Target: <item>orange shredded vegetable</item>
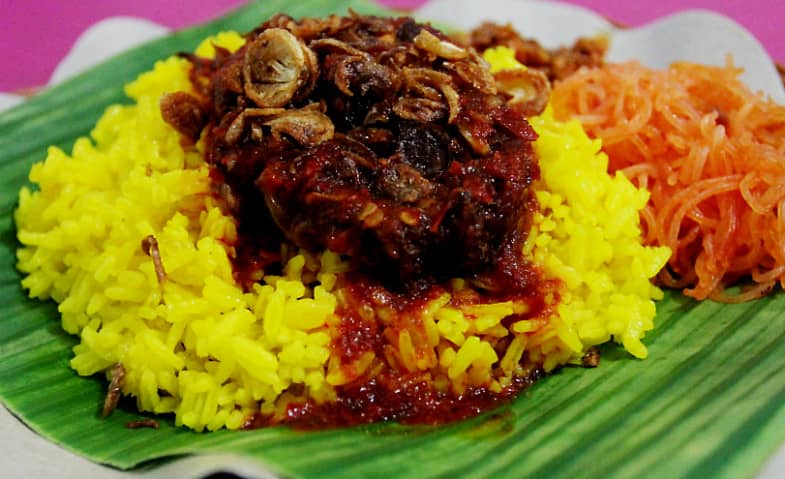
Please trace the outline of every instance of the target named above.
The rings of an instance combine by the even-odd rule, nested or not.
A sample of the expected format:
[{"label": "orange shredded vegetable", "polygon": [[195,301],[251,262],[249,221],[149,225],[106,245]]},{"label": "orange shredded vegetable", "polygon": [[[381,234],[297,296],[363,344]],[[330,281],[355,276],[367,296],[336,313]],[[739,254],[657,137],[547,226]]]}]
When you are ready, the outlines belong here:
[{"label": "orange shredded vegetable", "polygon": [[[636,184],[650,190],[651,198],[641,217],[646,243],[669,246],[674,254],[657,279],[665,286],[683,288],[686,295],[699,299],[711,298],[722,302],[740,302],[766,295],[778,282],[785,287],[785,107],[751,91],[738,79],[741,71],[729,61],[727,67],[713,67],[687,63],[676,63],[666,70],[651,70],[637,63],[609,64],[600,68],[582,70],[554,87],[552,102],[557,118],[578,118],[590,135],[602,139],[611,172],[621,170]],[[753,282],[737,294],[730,294],[727,287],[749,279]]]}]

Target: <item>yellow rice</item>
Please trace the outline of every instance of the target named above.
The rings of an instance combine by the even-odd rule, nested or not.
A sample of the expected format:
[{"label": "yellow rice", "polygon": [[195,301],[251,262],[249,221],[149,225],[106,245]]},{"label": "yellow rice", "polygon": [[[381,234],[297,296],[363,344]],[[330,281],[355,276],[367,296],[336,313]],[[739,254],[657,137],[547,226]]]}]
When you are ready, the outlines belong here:
[{"label": "yellow rice", "polygon": [[[404,371],[427,373],[439,390],[459,392],[480,384],[499,392],[514,376],[542,366],[546,371],[580,358],[590,346],[615,339],[637,358],[647,356],[641,338],[653,327],[654,301],[662,294],[648,281],[667,261],[668,249],[641,247],[637,215],[649,196],[619,174],[611,179],[599,141],[588,139],[577,122],[557,123],[549,112],[531,121],[541,138],[536,143],[542,174],[535,193],[541,208],[523,252],[542,266],[545,276],[557,286],[550,297],[557,315],[515,321],[508,329],[501,321],[509,315],[526,312],[528,305],[518,302],[463,305],[453,300],[469,288],[463,280],[453,280],[451,289],[427,304],[418,317],[421,327],[401,330],[382,359],[367,351],[347,369],[329,349],[340,319],[333,313],[343,294],[334,285],[347,266],[335,253],[288,252],[283,276],[266,276],[247,293],[234,282],[231,261],[236,230],[235,219],[225,215],[211,194],[207,168],[197,148],[183,149],[179,135],[161,120],[158,101],[163,92],[190,91],[187,61],[170,57],[125,87],[134,104],[109,106],[88,138],[78,138],[70,155],[52,146],[45,161],[34,165],[29,176],[36,189],[22,188],[15,217],[19,237],[18,268],[26,275],[22,282],[31,297],[57,301],[64,330],[81,338],[70,364],[80,375],[108,374],[114,364],[122,362],[127,372],[122,394],[134,397],[140,411],[174,414],[175,422],[197,430],[241,427],[246,417],[255,412],[271,414],[292,398],[289,387],[301,384],[304,396],[320,401],[335,400],[335,389],[385,361]],[[151,234],[157,239],[167,279],[159,285],[152,259],[142,251],[141,240]],[[238,34],[225,33],[201,44],[196,54],[213,55],[212,41],[234,51],[244,42]],[[510,341],[500,357],[495,348],[504,337]],[[377,310],[370,317],[383,318],[385,313]]]}]

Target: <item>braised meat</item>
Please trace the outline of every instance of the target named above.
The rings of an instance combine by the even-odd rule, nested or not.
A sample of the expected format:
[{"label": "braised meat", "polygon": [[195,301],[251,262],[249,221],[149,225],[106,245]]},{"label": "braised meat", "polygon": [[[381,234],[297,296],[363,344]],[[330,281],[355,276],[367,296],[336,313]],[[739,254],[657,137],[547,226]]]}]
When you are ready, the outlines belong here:
[{"label": "braised meat", "polygon": [[[241,235],[282,235],[294,245],[311,250],[327,248],[351,258],[358,267],[392,283],[457,276],[474,278],[487,289],[525,288],[532,274],[520,266],[520,254],[533,203],[528,187],[539,174],[531,143],[536,137],[524,114],[539,113],[512,101],[514,93],[501,92],[475,49],[458,46],[437,30],[409,19],[354,16],[296,20],[279,14],[249,34],[245,46],[233,54],[219,48],[215,60],[188,56],[193,64],[192,78],[198,98],[178,92],[163,99],[164,119],[193,139],[194,123],[200,121],[208,161],[213,167],[219,191],[239,219]],[[537,92],[539,87],[519,84],[515,88]],[[537,98],[540,111],[548,98]],[[251,259],[264,267],[259,255]]]},{"label": "braised meat", "polygon": [[542,72],[552,81],[563,79],[570,75],[582,67],[595,67],[603,64],[605,54],[608,48],[608,39],[602,36],[578,39],[571,47],[562,47],[551,50],[545,48],[536,41],[522,36],[509,25],[501,25],[491,22],[486,22],[456,40],[460,43],[473,47],[479,51],[496,46],[506,46],[514,50],[518,61],[527,66]]}]

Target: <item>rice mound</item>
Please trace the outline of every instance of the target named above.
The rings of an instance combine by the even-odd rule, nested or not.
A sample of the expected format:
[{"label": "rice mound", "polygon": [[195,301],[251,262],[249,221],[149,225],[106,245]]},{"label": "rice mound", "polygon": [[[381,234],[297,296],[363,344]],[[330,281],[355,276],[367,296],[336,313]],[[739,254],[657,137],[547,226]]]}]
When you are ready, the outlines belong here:
[{"label": "rice mound", "polygon": [[[254,413],[275,414],[297,395],[321,402],[336,400],[335,388],[369,372],[381,360],[406,371],[427,374],[439,390],[457,392],[479,384],[495,392],[537,366],[547,371],[581,358],[589,347],[614,339],[639,359],[647,355],[641,339],[653,327],[654,301],[663,294],[648,281],[667,261],[669,250],[641,246],[638,212],[648,200],[648,192],[634,187],[623,175],[607,176],[607,160],[597,140],[589,140],[577,122],[558,123],[549,112],[530,120],[541,138],[534,145],[541,159],[542,180],[534,187],[541,207],[523,252],[539,263],[552,287],[546,316],[525,317],[526,305],[509,302],[467,305],[455,300],[471,290],[463,280],[454,280],[449,290],[427,303],[410,329],[397,330],[383,359],[366,352],[351,365],[341,364],[330,348],[339,330],[335,310],[342,297],[335,280],[349,268],[336,254],[289,251],[282,276],[266,276],[247,293],[234,281],[231,260],[237,235],[235,220],[224,214],[211,192],[209,169],[197,148],[182,148],[179,135],[160,118],[159,99],[164,92],[191,91],[186,60],[174,57],[160,62],[125,88],[134,104],[109,106],[88,138],[78,138],[70,155],[50,147],[46,160],[33,166],[29,179],[37,188],[22,188],[15,216],[19,238],[18,265],[30,297],[57,301],[64,330],[81,338],[70,365],[80,375],[108,374],[118,362],[127,370],[122,393],[135,398],[140,411],[174,414],[176,424],[198,430],[237,429]],[[213,55],[213,43],[235,51],[244,41],[238,34],[224,33],[205,41],[195,52],[201,56]],[[140,244],[150,234],[157,239],[167,278],[160,285],[153,261]],[[508,324],[504,319],[512,315],[522,318]]]},{"label": "rice mound", "polygon": [[[613,338],[635,357],[647,358],[647,350],[641,341],[645,333],[654,328],[655,305],[652,300],[662,299],[663,293],[648,280],[655,276],[668,260],[671,251],[665,247],[642,246],[638,212],[647,204],[650,192],[636,187],[619,171],[612,178],[607,172],[608,158],[601,150],[601,142],[588,137],[577,120],[564,123],[555,121],[549,107],[542,115],[530,120],[539,137],[534,146],[540,159],[541,183],[535,186],[539,209],[524,252],[544,267],[546,277],[557,278],[564,282],[561,299],[550,325],[564,344],[572,345],[574,353],[585,347],[604,343]],[[550,362],[559,360],[552,356],[544,358],[547,371]]]}]

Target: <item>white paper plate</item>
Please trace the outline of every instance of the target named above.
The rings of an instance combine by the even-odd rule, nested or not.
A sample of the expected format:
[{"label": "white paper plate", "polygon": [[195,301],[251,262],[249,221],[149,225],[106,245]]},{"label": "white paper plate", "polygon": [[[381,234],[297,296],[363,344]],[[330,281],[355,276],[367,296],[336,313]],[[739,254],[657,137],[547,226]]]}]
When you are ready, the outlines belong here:
[{"label": "white paper plate", "polygon": [[[609,61],[636,59],[649,66],[659,68],[679,60],[723,66],[727,55],[731,55],[735,64],[744,68],[743,80],[753,88],[763,91],[779,103],[785,103],[785,91],[772,61],[758,41],[745,29],[728,18],[706,11],[690,11],[666,17],[641,28],[622,30],[616,28],[604,18],[586,9],[566,4],[528,0],[435,0],[417,12],[417,18],[470,29],[484,20],[512,23],[520,32],[536,38],[549,47],[571,43],[579,37],[607,33],[611,40]],[[186,458],[148,471],[122,472],[92,463],[38,437],[0,406],[0,448],[3,452],[0,462],[0,478],[52,477],[63,479],[187,478],[198,478],[217,471],[231,472],[245,477],[263,479],[275,477],[250,460],[231,456],[205,456]],[[145,20],[123,17],[104,20],[86,30],[52,75],[52,83],[57,83],[123,50],[165,34],[168,29]],[[785,477],[785,447],[758,474],[758,479],[775,479]]]}]

